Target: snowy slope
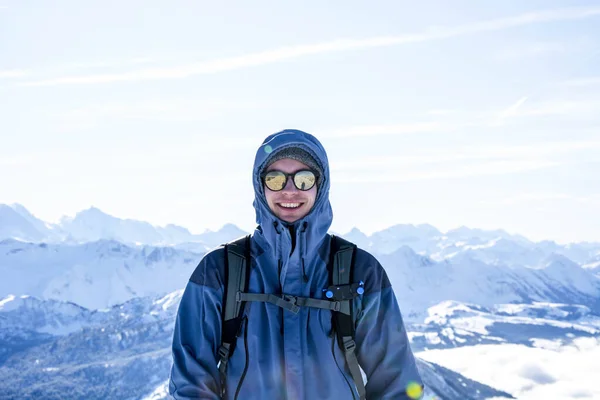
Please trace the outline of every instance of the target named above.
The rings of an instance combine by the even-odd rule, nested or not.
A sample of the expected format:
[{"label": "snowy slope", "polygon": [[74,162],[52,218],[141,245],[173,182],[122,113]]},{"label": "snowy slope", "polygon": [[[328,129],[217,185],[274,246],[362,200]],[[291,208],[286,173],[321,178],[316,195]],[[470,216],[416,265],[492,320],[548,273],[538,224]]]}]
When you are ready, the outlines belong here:
[{"label": "snowy slope", "polygon": [[45,239],[48,235],[48,229],[46,229],[44,223],[32,216],[21,207],[17,205],[10,206],[2,204],[0,204],[0,238],[14,238],[27,241],[40,241]]},{"label": "snowy slope", "polygon": [[88,308],[103,308],[126,301],[135,297],[162,294],[183,288],[201,258],[202,254],[166,247],[142,246],[130,247],[118,242],[104,240],[76,245],[23,243],[11,239],[0,242],[0,288],[0,297],[11,294],[20,296],[25,294],[47,299],[70,301]]},{"label": "snowy slope", "polygon": [[419,254],[427,255],[436,260],[450,259],[459,255],[467,255],[472,258],[488,263],[496,264],[535,266],[553,254],[563,255],[579,264],[591,263],[596,257],[600,256],[600,243],[576,243],[565,245],[559,245],[551,241],[533,242],[520,235],[511,235],[502,230],[488,231],[463,227],[443,233],[429,225],[396,225],[368,236],[356,228],[341,236],[355,243],[365,249],[377,255],[383,255],[392,253],[404,246],[408,246]]},{"label": "snowy slope", "polygon": [[[37,244],[7,240],[0,242],[0,272],[5,279],[0,280],[0,296],[28,294],[46,299],[70,301],[91,308],[104,308],[135,297],[161,294],[183,288],[206,248],[202,245],[182,244],[175,247],[128,246],[118,242],[104,240],[82,244]],[[407,319],[411,321],[422,321],[428,308],[442,301],[452,300],[487,306],[505,303],[530,303],[534,301],[586,305],[596,309],[600,295],[600,280],[591,269],[584,269],[563,256],[551,255],[534,267],[514,265],[488,264],[464,254],[440,261],[416,253],[405,245],[393,253],[379,256],[380,261],[388,273],[401,307]]]},{"label": "snowy slope", "polygon": [[156,227],[146,222],[129,219],[122,219],[109,215],[94,207],[79,212],[73,217],[63,217],[59,225],[63,231],[68,232],[70,239],[80,242],[98,241],[103,239],[119,241],[125,243],[162,244],[166,244],[177,243],[183,241],[190,240],[192,236],[187,229],[174,225],[169,225],[163,228]]},{"label": "snowy slope", "polygon": [[194,243],[207,248],[212,248],[218,245],[241,236],[246,233],[232,224],[227,224],[215,232],[208,230],[201,234],[192,234],[185,228],[172,224],[161,227],[154,226],[146,222],[129,219],[121,219],[107,214],[95,207],[77,213],[74,217],[64,217],[59,224],[61,230],[68,233],[69,239],[79,243],[102,240],[113,240],[128,244],[167,245],[175,245],[185,243]]},{"label": "snowy slope", "polygon": [[595,309],[599,307],[598,300],[600,296],[600,279],[591,272],[580,267],[563,256],[555,255],[549,257],[535,268],[520,266],[505,266],[488,264],[464,255],[437,262],[428,257],[417,254],[408,247],[404,247],[391,254],[383,255],[378,258],[386,270],[406,319],[413,322],[422,321],[428,308],[443,301],[451,300],[481,305],[489,307],[495,304],[512,303],[530,303],[534,301],[587,305]]},{"label": "snowy slope", "polygon": [[532,347],[544,342],[551,341],[560,345],[566,345],[572,343],[574,339],[584,337],[600,337],[600,316],[584,306],[548,303],[520,304],[504,304],[486,308],[481,306],[451,301],[447,301],[429,308],[428,315],[423,324],[411,325],[410,338],[415,351],[422,350],[469,346],[481,344],[492,344],[505,343],[520,344]]},{"label": "snowy slope", "polygon": [[14,204],[10,206],[0,204],[0,240],[7,239],[17,239],[22,241],[54,243],[69,243],[73,244],[106,240],[113,240],[132,245],[138,244],[157,245],[176,245],[186,243],[193,243],[200,247],[211,248],[225,242],[247,234],[233,224],[227,224],[217,231],[206,230],[203,234],[193,234],[186,228],[172,224],[161,227],[152,225],[147,222],[129,219],[122,219],[108,214],[95,207],[80,211],[74,217],[63,217],[58,224],[49,224],[35,217],[22,205]]},{"label": "snowy slope", "polygon": [[369,237],[370,247],[374,252],[382,254],[390,253],[402,246],[408,246],[417,252],[423,252],[427,253],[443,234],[434,227],[426,224],[421,225],[399,224],[379,232],[375,233]]}]

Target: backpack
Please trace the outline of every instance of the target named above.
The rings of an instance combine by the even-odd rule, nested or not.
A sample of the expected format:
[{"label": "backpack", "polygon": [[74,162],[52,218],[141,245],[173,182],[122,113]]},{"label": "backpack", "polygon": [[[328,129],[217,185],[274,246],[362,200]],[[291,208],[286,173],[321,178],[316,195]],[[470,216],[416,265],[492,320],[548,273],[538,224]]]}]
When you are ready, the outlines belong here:
[{"label": "backpack", "polygon": [[[221,345],[218,351],[220,360],[218,365],[222,383],[222,397],[225,393],[225,383],[227,363],[235,348],[236,340],[240,333],[244,317],[243,313],[245,302],[270,302],[291,312],[298,313],[301,307],[311,307],[332,310],[333,327],[337,334],[338,343],[343,351],[358,393],[361,400],[366,399],[366,392],[355,350],[353,313],[352,300],[357,296],[364,293],[364,282],[351,283],[356,245],[332,234],[330,258],[328,265],[330,286],[323,290],[326,299],[309,298],[286,295],[247,293],[250,270],[250,235],[225,244],[225,279],[226,283],[224,295]],[[245,376],[246,368],[242,374],[241,382]],[[239,392],[239,385],[235,398]]]}]

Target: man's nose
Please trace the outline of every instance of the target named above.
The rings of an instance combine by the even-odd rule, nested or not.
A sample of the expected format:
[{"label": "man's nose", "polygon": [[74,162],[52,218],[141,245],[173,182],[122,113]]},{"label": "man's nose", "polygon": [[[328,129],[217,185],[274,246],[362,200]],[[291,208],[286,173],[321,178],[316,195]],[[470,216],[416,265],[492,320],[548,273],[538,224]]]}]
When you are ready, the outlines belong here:
[{"label": "man's nose", "polygon": [[282,191],[287,192],[295,192],[298,190],[294,185],[292,177],[289,177],[284,188],[283,187]]}]

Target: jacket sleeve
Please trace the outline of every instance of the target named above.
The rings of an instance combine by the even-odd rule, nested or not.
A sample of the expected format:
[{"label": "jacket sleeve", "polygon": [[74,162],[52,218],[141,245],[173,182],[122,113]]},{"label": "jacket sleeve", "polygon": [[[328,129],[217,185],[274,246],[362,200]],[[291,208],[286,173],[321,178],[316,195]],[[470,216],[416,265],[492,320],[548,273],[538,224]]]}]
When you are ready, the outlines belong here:
[{"label": "jacket sleeve", "polygon": [[423,383],[416,365],[400,310],[393,290],[386,273],[373,256],[365,252],[368,256],[365,271],[369,271],[365,283],[365,293],[362,299],[362,309],[359,313],[356,323],[356,337],[357,355],[360,365],[367,377],[366,390],[366,399],[382,399],[411,400],[420,398],[418,387],[416,397],[413,391],[417,385],[423,388]]},{"label": "jacket sleeve", "polygon": [[194,272],[184,291],[180,303],[175,323],[172,347],[173,364],[171,370],[169,384],[169,393],[176,399],[220,399],[221,386],[218,368],[218,350],[221,339],[221,312],[223,288],[221,281],[223,267],[218,265],[220,258],[213,253],[208,253],[202,260]]}]

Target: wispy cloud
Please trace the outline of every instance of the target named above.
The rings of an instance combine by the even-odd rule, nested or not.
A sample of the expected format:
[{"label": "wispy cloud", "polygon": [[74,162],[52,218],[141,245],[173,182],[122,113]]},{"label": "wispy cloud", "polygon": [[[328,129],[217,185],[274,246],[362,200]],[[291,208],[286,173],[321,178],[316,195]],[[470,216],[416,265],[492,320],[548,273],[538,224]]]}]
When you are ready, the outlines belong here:
[{"label": "wispy cloud", "polygon": [[527,107],[520,107],[514,110],[513,109],[512,117],[533,116],[537,117],[554,115],[558,116],[563,115],[575,115],[580,116],[584,114],[588,114],[595,117],[600,115],[600,102],[596,99],[589,99],[587,100],[555,100],[540,102],[534,105],[530,105]]},{"label": "wispy cloud", "polygon": [[495,19],[451,27],[444,26],[432,27],[421,33],[379,37],[363,39],[346,39],[314,44],[285,47],[241,56],[170,67],[141,69],[122,73],[68,76],[24,82],[19,84],[29,86],[41,86],[95,84],[134,81],[169,79],[181,79],[203,74],[210,74],[274,63],[290,59],[319,54],[400,45],[410,43],[433,41],[461,36],[507,29],[522,26],[556,21],[573,20],[594,17],[600,15],[600,7],[590,7],[586,8],[568,8],[548,10],[527,13],[511,17]]},{"label": "wispy cloud", "polygon": [[569,142],[556,142],[536,143],[514,146],[456,146],[452,149],[446,148],[440,150],[430,149],[419,152],[412,151],[408,154],[399,154],[387,157],[381,156],[340,161],[333,164],[332,168],[349,171],[370,168],[391,168],[395,167],[420,166],[431,164],[446,164],[452,162],[503,160],[523,160],[531,158],[545,158],[581,150],[600,149],[600,141],[571,141]]},{"label": "wispy cloud", "polygon": [[322,138],[339,138],[384,135],[396,135],[420,133],[440,131],[443,128],[447,128],[447,125],[437,122],[417,122],[413,123],[408,123],[380,125],[368,125],[354,126],[343,128],[329,129],[325,129],[319,132],[319,136]]},{"label": "wispy cloud", "polygon": [[595,201],[595,200],[600,198],[599,195],[581,196],[576,196],[571,194],[561,193],[524,193],[518,195],[495,200],[482,202],[482,204],[502,206],[507,206],[528,203],[536,203],[565,200],[577,202],[583,204],[587,204]]},{"label": "wispy cloud", "polygon": [[12,168],[17,167],[21,167],[34,164],[36,161],[35,154],[22,154],[18,155],[4,156],[0,157],[0,167],[10,167]]},{"label": "wispy cloud", "polygon": [[514,43],[500,50],[495,53],[495,58],[501,60],[509,60],[546,55],[549,54],[563,53],[569,51],[577,51],[583,48],[578,45],[575,49],[572,43],[553,41],[537,41],[535,42],[520,42]]},{"label": "wispy cloud", "polygon": [[516,115],[520,107],[527,101],[528,97],[524,96],[511,105],[507,108],[503,110],[499,113],[498,117],[494,123],[499,125],[502,124],[505,119]]},{"label": "wispy cloud", "polygon": [[[565,165],[565,160],[556,157],[581,150],[600,149],[600,141],[573,141],[565,142],[535,143],[518,146],[464,146],[437,150],[429,149],[419,152],[412,152],[388,157],[384,156],[346,160],[331,159],[331,169],[336,175],[336,180],[343,182],[371,182],[390,183],[437,179],[462,178],[491,175],[502,175]],[[387,171],[373,175],[372,170]],[[522,201],[522,197],[514,201]]]},{"label": "wispy cloud", "polygon": [[[561,162],[547,160],[525,159],[518,159],[514,160],[506,160],[486,162],[470,165],[444,166],[437,169],[424,171],[415,169],[409,170],[397,170],[382,174],[362,173],[363,172],[353,173],[336,173],[336,182],[347,183],[397,183],[424,180],[441,179],[451,179],[472,177],[494,175],[502,175],[547,168],[558,166],[562,164]],[[332,166],[332,171],[335,171],[334,166]]]},{"label": "wispy cloud", "polygon": [[0,70],[0,79],[5,79],[18,78],[25,77],[27,74],[27,70],[13,69],[11,70]]},{"label": "wispy cloud", "polygon": [[148,99],[148,100],[131,103],[112,103],[100,104],[50,113],[53,118],[57,120],[63,129],[78,129],[94,126],[103,121],[112,121],[116,119],[125,119],[157,121],[175,121],[179,122],[192,121],[198,121],[224,114],[236,109],[258,109],[262,105],[255,103],[241,102],[213,99],[209,101],[199,101],[191,99]]},{"label": "wispy cloud", "polygon": [[565,86],[573,86],[577,87],[595,85],[600,85],[600,76],[596,76],[598,77],[590,77],[574,79],[563,81],[561,84]]}]

